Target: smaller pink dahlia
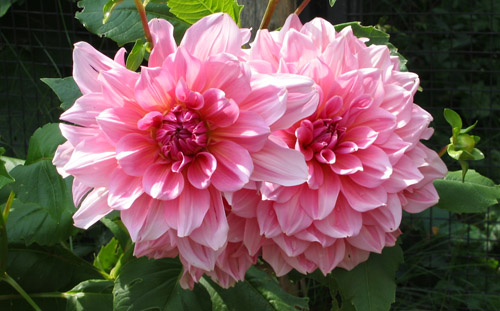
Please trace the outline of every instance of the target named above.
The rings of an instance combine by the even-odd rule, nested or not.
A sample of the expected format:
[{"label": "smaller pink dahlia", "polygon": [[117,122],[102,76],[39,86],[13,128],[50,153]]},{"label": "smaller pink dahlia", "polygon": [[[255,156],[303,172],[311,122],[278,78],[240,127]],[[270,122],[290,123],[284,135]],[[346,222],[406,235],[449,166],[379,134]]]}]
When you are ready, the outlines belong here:
[{"label": "smaller pink dahlia", "polygon": [[[309,78],[284,74],[271,75],[254,73],[242,59],[245,54],[241,47],[249,38],[249,29],[239,29],[232,19],[224,14],[215,14],[203,18],[187,30],[181,44],[177,46],[173,37],[173,27],[165,20],[154,19],[149,24],[154,42],[148,67],[142,67],[140,73],[127,70],[124,65],[124,49],[119,51],[113,61],[83,42],[75,44],[73,76],[83,94],[72,107],[61,115],[61,119],[69,123],[60,126],[63,135],[68,141],[59,147],[53,162],[63,176],[74,175],[73,190],[75,205],[79,207],[74,216],[75,226],[87,228],[113,210],[121,210],[121,218],[136,245],[135,254],[159,258],[179,255],[187,271],[193,271],[191,280],[198,281],[203,273],[217,274],[217,266],[232,267],[223,260],[237,248],[228,238],[229,229],[222,193],[237,191],[250,181],[268,181],[287,186],[302,184],[307,178],[307,167],[302,153],[269,141],[271,129],[293,124],[316,109],[318,97],[313,81]],[[188,279],[183,286],[193,285]]]},{"label": "smaller pink dahlia", "polygon": [[268,181],[255,188],[258,192],[245,188],[230,195],[232,206],[228,219],[239,219],[240,227],[259,228],[260,237],[247,238],[240,234],[250,256],[260,250],[262,256],[274,269],[277,275],[287,274],[293,267],[304,274],[319,268],[325,275],[337,266],[349,269],[366,260],[371,252],[380,253],[384,247],[394,245],[399,233],[402,211],[419,212],[438,202],[438,195],[431,181],[445,176],[447,169],[437,154],[422,144],[419,139],[428,139],[432,133],[429,124],[432,119],[429,113],[412,102],[420,80],[415,73],[399,71],[399,58],[392,56],[386,46],[366,46],[365,41],[355,37],[350,26],[337,33],[331,24],[319,17],[303,26],[296,15],[290,15],[281,31],[270,32],[261,29],[246,56],[253,69],[261,73],[291,73],[313,78],[320,90],[320,100],[316,111],[287,128],[272,130],[271,139],[303,154],[308,166],[308,179],[306,183],[292,186],[281,185]]}]

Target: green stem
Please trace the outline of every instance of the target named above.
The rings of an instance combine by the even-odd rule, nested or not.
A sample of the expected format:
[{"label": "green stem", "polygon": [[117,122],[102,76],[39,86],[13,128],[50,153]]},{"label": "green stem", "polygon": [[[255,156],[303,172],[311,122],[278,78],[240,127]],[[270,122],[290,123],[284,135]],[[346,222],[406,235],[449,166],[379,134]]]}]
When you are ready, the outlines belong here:
[{"label": "green stem", "polygon": [[279,1],[280,0],[269,0],[265,13],[260,26],[260,29],[267,29],[269,25],[275,9]]},{"label": "green stem", "polygon": [[151,49],[153,46],[153,42],[150,30],[148,24],[148,22],[146,14],[145,7],[141,1],[142,0],[134,0],[137,9],[139,13],[142,24],[147,41],[151,44]]},{"label": "green stem", "polygon": [[7,221],[7,219],[10,211],[11,205],[12,207],[13,200],[15,197],[15,195],[13,191],[11,191],[8,198],[5,208],[3,212],[3,216],[5,224]]},{"label": "green stem", "polygon": [[304,0],[299,6],[294,13],[294,14],[299,15],[300,15],[300,14],[308,4],[309,4],[310,0]]},{"label": "green stem", "polygon": [[41,309],[31,298],[16,281],[12,278],[5,272],[1,279],[6,281],[9,284],[33,307],[35,311],[42,311]]}]

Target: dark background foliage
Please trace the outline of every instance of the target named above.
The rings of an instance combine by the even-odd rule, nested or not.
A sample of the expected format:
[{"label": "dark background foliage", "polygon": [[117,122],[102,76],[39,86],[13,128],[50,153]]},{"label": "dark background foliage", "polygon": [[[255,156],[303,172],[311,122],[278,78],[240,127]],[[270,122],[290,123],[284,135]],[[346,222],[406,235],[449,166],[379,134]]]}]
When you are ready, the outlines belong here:
[{"label": "dark background foliage", "polygon": [[[365,25],[376,25],[391,34],[391,41],[408,60],[408,69],[419,74],[423,91],[416,95],[415,102],[428,110],[434,116],[436,133],[428,144],[437,151],[448,143],[451,132],[442,115],[443,107],[453,108],[462,115],[466,125],[480,121],[472,134],[482,136],[478,147],[486,154],[486,159],[470,165],[496,182],[500,183],[500,150],[499,144],[500,116],[500,4],[495,0],[442,0],[360,1],[338,0],[334,8],[330,8],[327,1],[313,0],[301,17],[306,21],[317,15],[326,18],[335,24],[359,19]],[[402,227],[404,232],[402,246],[405,251],[405,263],[397,274],[398,288],[395,310],[500,310],[500,209],[496,206],[487,210],[485,214],[458,215],[436,208],[414,216],[406,214]],[[28,139],[37,128],[49,122],[56,122],[61,112],[59,100],[40,79],[44,77],[65,77],[71,75],[72,66],[71,55],[73,42],[85,40],[108,55],[117,50],[115,42],[92,35],[73,17],[78,8],[74,0],[45,1],[41,0],[18,1],[0,20],[0,145],[7,149],[6,156],[26,158]],[[308,293],[311,300],[310,310],[327,310],[330,304],[329,293],[309,279]],[[450,169],[459,169],[458,165],[449,160]]]}]

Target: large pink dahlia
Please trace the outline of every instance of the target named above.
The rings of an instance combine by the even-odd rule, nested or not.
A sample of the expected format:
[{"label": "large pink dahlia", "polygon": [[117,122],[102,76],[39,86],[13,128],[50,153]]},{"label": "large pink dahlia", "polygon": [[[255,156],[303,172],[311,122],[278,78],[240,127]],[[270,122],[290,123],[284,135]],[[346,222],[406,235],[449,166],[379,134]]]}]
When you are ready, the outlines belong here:
[{"label": "large pink dahlia", "polygon": [[[149,23],[154,42],[148,65],[138,73],[126,69],[124,65],[124,49],[119,51],[113,61],[84,42],[75,44],[73,76],[83,94],[72,107],[62,114],[61,119],[70,123],[60,125],[63,136],[69,140],[58,148],[54,162],[61,174],[74,176],[73,190],[75,205],[80,207],[74,216],[75,226],[87,228],[113,210],[121,210],[121,218],[136,245],[135,254],[153,257],[170,257],[178,255],[188,271],[202,271],[191,274],[196,282],[203,272],[214,271],[219,254],[235,249],[228,241],[228,226],[222,193],[237,191],[250,181],[269,181],[288,186],[302,184],[307,178],[307,167],[302,154],[269,140],[270,130],[289,126],[313,112],[317,106],[318,97],[312,79],[298,76],[255,74],[242,61],[245,52],[240,48],[249,39],[249,31],[240,29],[228,15],[216,14],[201,19],[188,30],[179,46],[174,42],[172,25],[165,21],[156,19]],[[184,287],[193,284],[186,281]]]},{"label": "large pink dahlia", "polygon": [[[319,17],[303,26],[296,15],[291,15],[282,29],[276,32],[260,31],[246,57],[253,68],[262,73],[290,72],[312,78],[320,88],[320,102],[315,112],[286,129],[273,131],[270,138],[304,154],[309,174],[306,184],[285,186],[270,182],[255,185],[262,195],[250,189],[243,189],[231,195],[231,220],[240,223],[240,239],[251,255],[260,251],[263,257],[280,276],[294,268],[303,273],[310,272],[318,268],[325,274],[338,266],[350,269],[368,258],[370,252],[380,253],[385,246],[393,246],[400,232],[399,227],[403,211],[419,212],[438,202],[438,195],[432,183],[434,179],[443,177],[447,170],[437,154],[426,147],[419,141],[431,137],[430,114],[414,103],[413,98],[419,83],[418,75],[399,71],[399,58],[391,56],[387,46],[366,46],[365,41],[354,36],[350,26],[337,33],[331,24]],[[245,230],[254,230],[257,225],[260,235],[248,239]]]}]

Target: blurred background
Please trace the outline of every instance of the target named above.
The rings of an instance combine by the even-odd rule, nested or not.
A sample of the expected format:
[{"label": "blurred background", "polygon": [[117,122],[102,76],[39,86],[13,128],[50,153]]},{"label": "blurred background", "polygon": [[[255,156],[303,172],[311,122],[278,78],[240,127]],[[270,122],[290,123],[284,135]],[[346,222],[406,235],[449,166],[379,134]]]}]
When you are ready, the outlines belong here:
[{"label": "blurred background", "polygon": [[[402,0],[398,1],[338,0],[332,9],[326,0],[312,0],[300,18],[305,22],[316,16],[322,17],[335,24],[351,21],[361,21],[363,25],[375,25],[391,35],[391,41],[408,60],[408,69],[419,74],[423,91],[415,95],[415,102],[430,112],[435,120],[432,124],[436,131],[434,137],[426,144],[437,152],[450,141],[451,130],[442,117],[443,108],[452,108],[461,115],[467,127],[478,120],[478,125],[472,134],[482,137],[478,147],[486,156],[485,160],[471,163],[471,168],[492,179],[496,184],[500,182],[500,3],[496,0]],[[393,310],[500,310],[500,208],[496,205],[483,214],[456,215],[435,207],[419,215],[404,215],[402,246],[405,251],[405,261],[397,275],[398,291]],[[58,99],[40,79],[44,77],[60,78],[72,75],[72,51],[74,41],[87,41],[102,52],[112,56],[118,47],[112,40],[92,35],[73,16],[79,9],[76,2],[71,0],[12,0],[13,4],[0,19],[0,145],[8,150],[5,155],[25,159],[29,138],[37,128],[49,122],[56,122],[62,110]],[[311,283],[311,310],[328,310],[329,293]],[[450,170],[459,169],[458,165],[447,159]]]}]

